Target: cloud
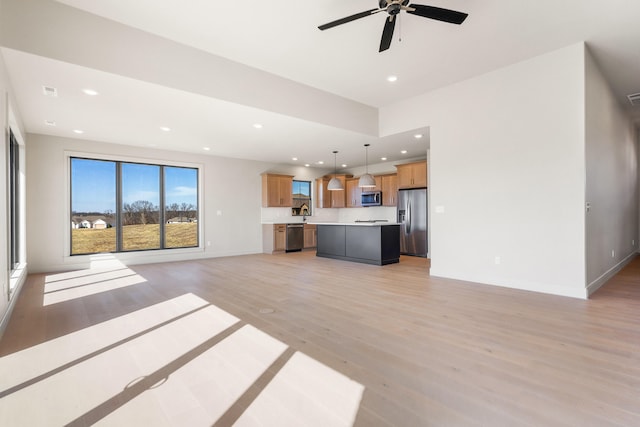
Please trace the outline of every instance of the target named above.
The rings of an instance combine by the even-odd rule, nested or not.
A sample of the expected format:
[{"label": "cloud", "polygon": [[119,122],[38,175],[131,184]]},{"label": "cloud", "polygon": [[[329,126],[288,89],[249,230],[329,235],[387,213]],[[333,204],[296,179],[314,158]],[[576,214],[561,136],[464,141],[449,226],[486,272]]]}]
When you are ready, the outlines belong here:
[{"label": "cloud", "polygon": [[183,197],[196,196],[197,194],[197,187],[177,186],[167,193],[167,197]]}]

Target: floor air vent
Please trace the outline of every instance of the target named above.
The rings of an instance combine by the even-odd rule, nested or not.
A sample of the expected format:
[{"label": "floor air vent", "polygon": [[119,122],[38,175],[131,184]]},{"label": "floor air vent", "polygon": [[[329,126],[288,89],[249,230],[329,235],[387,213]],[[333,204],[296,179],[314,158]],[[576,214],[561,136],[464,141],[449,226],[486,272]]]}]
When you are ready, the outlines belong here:
[{"label": "floor air vent", "polygon": [[627,95],[627,96],[632,106],[640,106],[640,93],[635,93],[637,94],[633,94]]}]

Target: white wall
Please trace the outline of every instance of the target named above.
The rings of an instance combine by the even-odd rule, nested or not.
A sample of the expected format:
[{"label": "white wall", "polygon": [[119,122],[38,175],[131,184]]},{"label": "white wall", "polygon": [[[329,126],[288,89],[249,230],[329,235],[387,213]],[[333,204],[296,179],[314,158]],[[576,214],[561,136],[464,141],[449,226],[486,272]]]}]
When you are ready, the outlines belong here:
[{"label": "white wall", "polygon": [[273,164],[259,162],[167,151],[88,141],[29,134],[27,152],[27,237],[30,272],[47,272],[89,267],[92,260],[100,258],[95,256],[68,256],[69,230],[63,225],[68,223],[69,202],[68,187],[68,152],[84,153],[88,156],[110,156],[125,160],[155,162],[165,164],[185,163],[202,166],[201,223],[203,229],[202,248],[129,253],[113,255],[126,264],[155,262],[256,253],[262,252],[261,207],[261,173],[273,169]]},{"label": "white wall", "polygon": [[[584,217],[584,47],[582,43],[553,52],[381,109],[380,114],[381,137],[423,126],[430,126],[430,163],[431,275],[585,298]],[[443,213],[435,213],[439,206]]]},{"label": "white wall", "polygon": [[587,281],[589,293],[594,291],[623,266],[626,260],[635,255],[638,247],[638,158],[637,137],[631,122],[613,95],[610,88],[587,49],[586,62],[586,172],[586,201],[591,205],[586,217],[586,241]]}]

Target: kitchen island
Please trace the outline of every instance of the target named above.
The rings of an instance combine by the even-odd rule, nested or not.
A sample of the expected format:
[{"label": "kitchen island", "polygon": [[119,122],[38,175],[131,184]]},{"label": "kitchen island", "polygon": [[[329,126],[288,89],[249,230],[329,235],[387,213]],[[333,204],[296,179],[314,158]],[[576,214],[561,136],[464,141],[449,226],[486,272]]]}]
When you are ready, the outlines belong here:
[{"label": "kitchen island", "polygon": [[376,222],[332,223],[327,223],[317,222],[317,256],[376,265],[383,265],[400,262],[400,225],[395,223]]}]

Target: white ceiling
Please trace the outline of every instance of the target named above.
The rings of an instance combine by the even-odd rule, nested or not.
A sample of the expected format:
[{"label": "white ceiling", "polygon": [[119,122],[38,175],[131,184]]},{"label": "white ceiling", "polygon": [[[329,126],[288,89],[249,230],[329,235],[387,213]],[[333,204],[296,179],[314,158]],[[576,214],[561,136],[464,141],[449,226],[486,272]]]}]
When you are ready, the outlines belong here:
[{"label": "white ceiling", "polygon": [[[418,3],[464,11],[470,16],[459,26],[402,13],[390,50],[377,53],[386,14],[381,13],[321,32],[318,25],[377,6],[377,0],[320,0],[279,3],[251,0],[241,2],[213,2],[209,0],[117,0],[88,2],[83,0],[37,0],[30,2],[3,0],[3,24],[11,23],[7,13],[35,7],[56,19],[64,15],[65,27],[73,28],[79,20],[113,33],[99,43],[113,43],[112,50],[123,49],[124,25],[102,25],[104,18],[205,52],[213,58],[224,58],[257,69],[250,85],[270,84],[273,74],[311,89],[330,93],[336,103],[347,97],[351,111],[374,109],[585,40],[623,106],[639,118],[638,107],[630,107],[625,95],[640,92],[640,4],[638,0],[538,0],[534,2],[522,0],[422,0]],[[291,109],[269,108],[264,99],[253,102],[247,97],[238,100],[163,82],[152,70],[124,72],[126,66],[86,59],[55,45],[55,34],[20,42],[15,29],[10,37],[1,38],[3,55],[27,132],[39,133],[283,163],[333,163],[332,150],[339,149],[338,162],[356,166],[364,163],[363,143],[371,143],[370,163],[384,155],[392,161],[424,155],[428,141],[428,125],[404,134],[379,138],[376,133],[346,127],[325,119],[327,105],[318,105],[316,113],[298,114]],[[240,75],[218,82],[231,88],[247,86]],[[59,95],[55,100],[42,95],[42,85],[57,87]],[[297,99],[301,111],[313,109],[314,98]],[[89,86],[101,94],[91,98],[80,91]],[[398,82],[388,83],[385,77],[397,74]],[[419,141],[412,137],[417,131],[427,136]],[[56,127],[44,125],[45,120],[56,120]],[[172,127],[172,132],[159,131],[160,126]],[[83,129],[83,135],[72,134],[72,129]],[[254,129],[253,123],[263,123],[263,129]],[[34,17],[34,9],[24,12]]]}]

